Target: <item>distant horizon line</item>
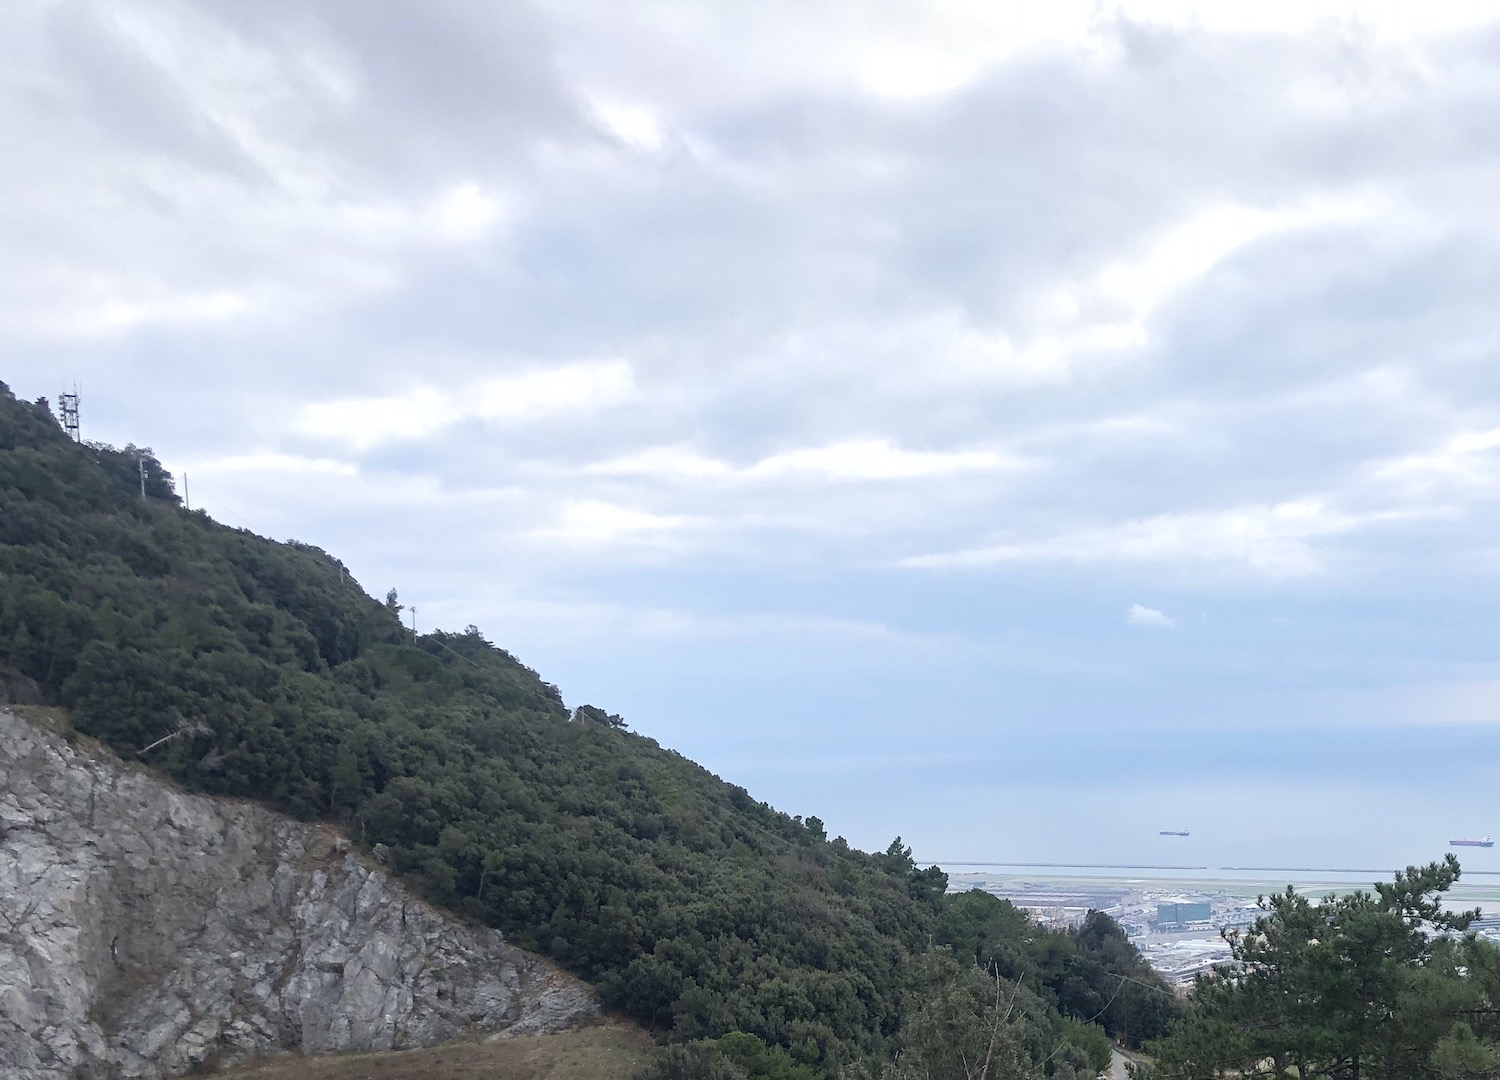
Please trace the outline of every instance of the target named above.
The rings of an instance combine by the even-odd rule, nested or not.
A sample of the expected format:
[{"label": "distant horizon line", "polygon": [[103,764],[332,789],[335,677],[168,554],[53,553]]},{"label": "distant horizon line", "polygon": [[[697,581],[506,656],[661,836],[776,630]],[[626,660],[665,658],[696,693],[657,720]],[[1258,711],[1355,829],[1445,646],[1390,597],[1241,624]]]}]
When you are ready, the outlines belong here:
[{"label": "distant horizon line", "polygon": [[[1006,867],[1011,868],[1145,870],[1208,871],[1216,869],[1205,865],[1115,864],[1014,861],[988,861],[936,860],[929,864],[941,867]],[[1400,868],[1343,868],[1321,867],[1245,866],[1220,866],[1216,871],[1277,873],[1366,874],[1391,875],[1400,872]],[[1464,876],[1500,876],[1500,870],[1462,870]]]},{"label": "distant horizon line", "polygon": [[964,861],[934,861],[933,865],[944,866],[981,866],[1058,868],[1101,869],[1206,870],[1208,866],[1196,866],[1145,864],[1104,864],[1048,862]]}]

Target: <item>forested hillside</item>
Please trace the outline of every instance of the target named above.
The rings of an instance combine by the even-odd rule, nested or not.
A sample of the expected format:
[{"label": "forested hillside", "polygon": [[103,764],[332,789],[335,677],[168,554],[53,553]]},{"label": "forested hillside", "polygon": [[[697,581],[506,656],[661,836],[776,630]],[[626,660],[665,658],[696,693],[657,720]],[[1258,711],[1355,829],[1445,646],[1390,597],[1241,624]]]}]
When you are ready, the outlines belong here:
[{"label": "forested hillside", "polygon": [[149,450],[73,444],[43,404],[20,402],[0,383],[0,689],[13,700],[62,705],[76,728],[200,791],[258,799],[303,817],[334,820],[434,901],[489,924],[596,983],[606,1001],[730,1076],[811,1076],[915,1054],[942,1008],[984,1016],[988,1000],[978,960],[1012,989],[1005,1037],[1036,1074],[1068,1076],[1095,1067],[1101,1044],[1095,1022],[1133,1041],[1163,1035],[1177,1005],[1105,916],[1068,935],[1044,932],[1006,903],[981,894],[948,897],[942,871],[917,867],[900,841],[872,855],[825,836],[821,821],[785,815],[624,725],[604,709],[566,710],[557,689],[475,630],[413,636],[401,626],[395,597],[384,604],[366,595],[334,557],[310,545],[272,542],[181,507],[171,479]]}]

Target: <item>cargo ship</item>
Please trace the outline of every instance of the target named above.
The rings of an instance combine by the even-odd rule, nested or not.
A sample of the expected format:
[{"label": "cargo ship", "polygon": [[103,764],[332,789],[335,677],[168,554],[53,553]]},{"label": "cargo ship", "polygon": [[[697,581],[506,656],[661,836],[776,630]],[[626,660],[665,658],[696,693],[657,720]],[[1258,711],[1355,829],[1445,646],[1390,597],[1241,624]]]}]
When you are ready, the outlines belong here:
[{"label": "cargo ship", "polygon": [[1471,847],[1477,847],[1488,848],[1493,847],[1495,842],[1490,835],[1486,835],[1480,839],[1451,839],[1449,842],[1450,846]]},{"label": "cargo ship", "polygon": [[1158,835],[1167,836],[1178,836],[1185,837],[1190,835],[1189,830],[1161,830]]}]

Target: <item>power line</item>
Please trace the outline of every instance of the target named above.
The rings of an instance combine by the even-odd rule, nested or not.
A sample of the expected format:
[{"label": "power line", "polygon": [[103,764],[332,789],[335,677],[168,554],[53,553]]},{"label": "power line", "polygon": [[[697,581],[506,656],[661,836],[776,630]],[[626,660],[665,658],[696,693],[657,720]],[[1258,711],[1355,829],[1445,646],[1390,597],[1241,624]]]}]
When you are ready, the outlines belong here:
[{"label": "power line", "polygon": [[[1126,981],[1133,981],[1124,976],[1109,972],[1105,973],[1115,975],[1122,980],[1109,1000],[1100,1010],[1082,1023],[1091,1024],[1106,1012],[1118,997]],[[1038,1068],[1044,1066],[1066,1046],[1070,1044],[1069,1040],[1065,1039],[1059,1041],[1052,1052],[1038,1064]]]},{"label": "power line", "polygon": [[1171,990],[1145,982],[1141,980],[1113,972],[1106,972],[1104,973],[1112,976],[1175,999],[1176,995]]},{"label": "power line", "polygon": [[[1171,990],[1116,972],[1103,968],[1102,974],[1133,983],[1147,989],[1175,998],[1176,996]],[[1068,964],[1075,964],[1079,962],[1079,958],[1075,956],[1066,957],[1064,962]]]},{"label": "power line", "polygon": [[240,527],[252,532],[254,528],[244,517],[230,510],[217,498],[211,499],[205,496],[200,481],[200,503],[212,508],[219,514],[225,517],[231,518],[238,522]]}]

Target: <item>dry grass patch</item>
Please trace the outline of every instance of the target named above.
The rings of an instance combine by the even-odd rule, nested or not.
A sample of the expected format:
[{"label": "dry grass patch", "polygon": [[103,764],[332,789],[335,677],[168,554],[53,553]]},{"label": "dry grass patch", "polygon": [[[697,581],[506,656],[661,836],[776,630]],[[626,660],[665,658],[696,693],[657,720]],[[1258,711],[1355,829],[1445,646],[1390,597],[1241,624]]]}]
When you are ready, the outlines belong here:
[{"label": "dry grass patch", "polygon": [[226,1070],[216,1075],[227,1080],[627,1080],[651,1058],[653,1043],[640,1029],[617,1024],[606,1024],[563,1033],[501,1040],[494,1042],[455,1043],[419,1050],[314,1057],[284,1056]]}]

